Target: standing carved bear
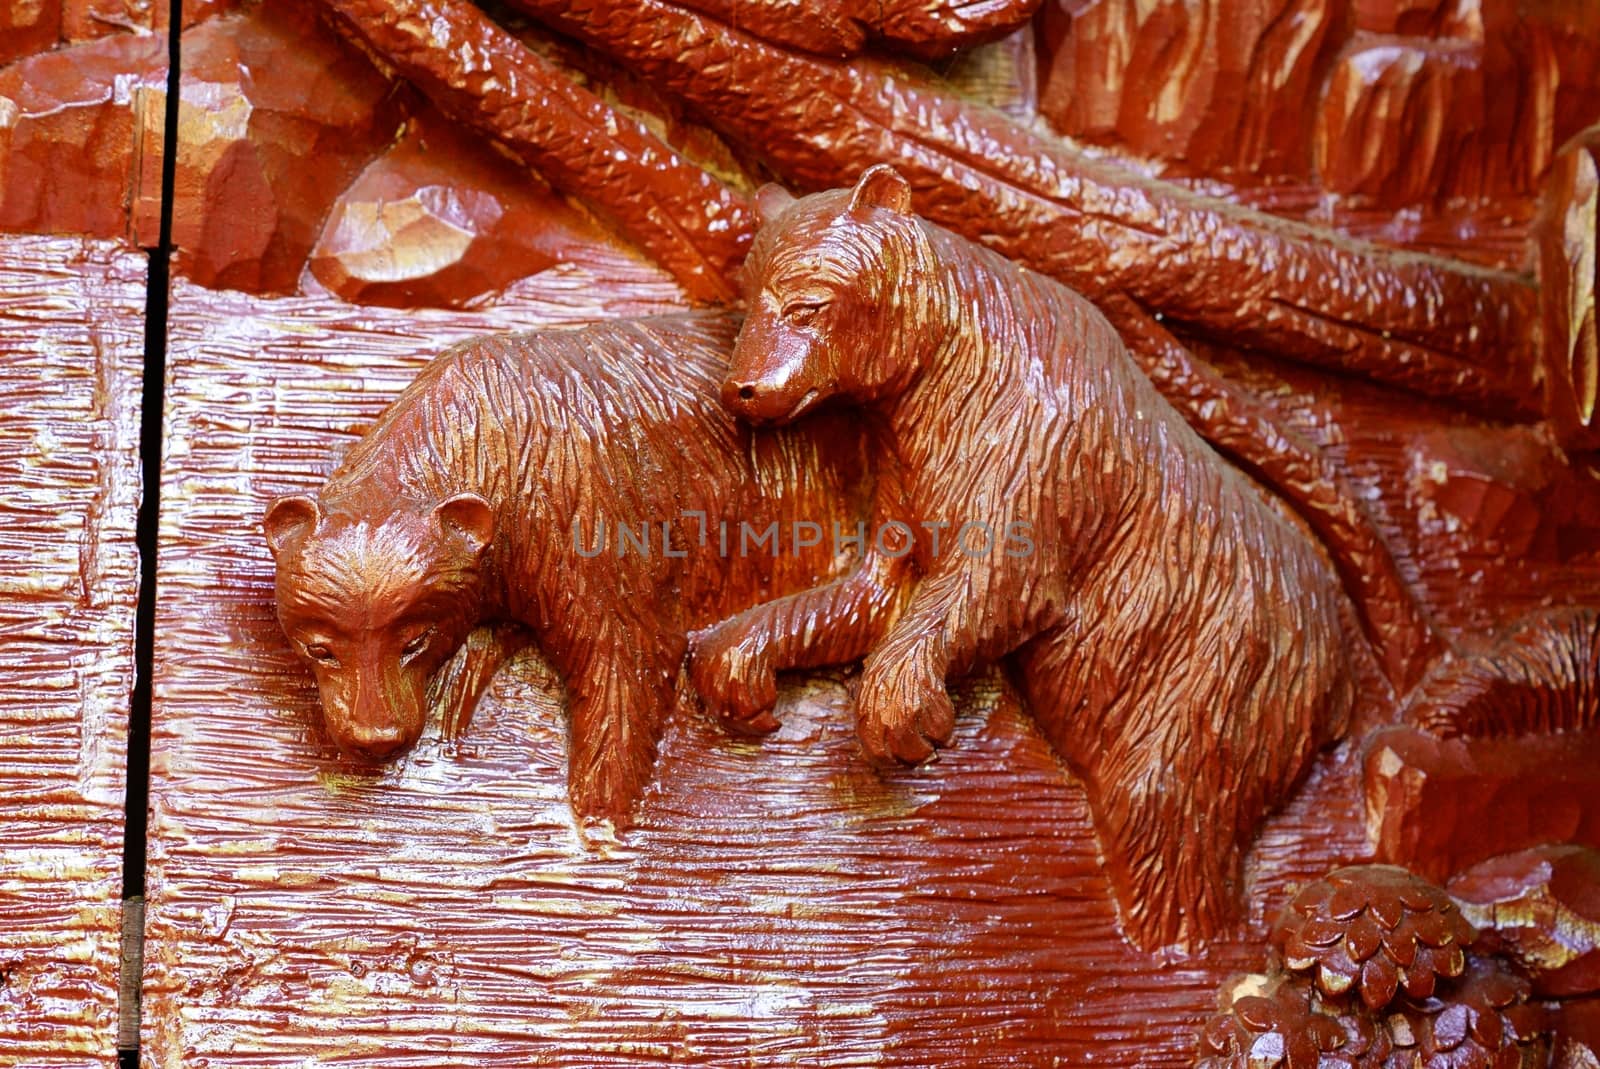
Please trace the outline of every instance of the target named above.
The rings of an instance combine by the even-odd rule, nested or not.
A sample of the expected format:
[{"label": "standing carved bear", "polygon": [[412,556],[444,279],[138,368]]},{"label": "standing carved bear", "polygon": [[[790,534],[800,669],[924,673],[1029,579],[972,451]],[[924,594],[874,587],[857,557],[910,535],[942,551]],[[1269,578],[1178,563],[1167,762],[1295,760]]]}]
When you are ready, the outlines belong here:
[{"label": "standing carved bear", "polygon": [[565,681],[570,719],[569,792],[578,815],[623,820],[650,773],[662,725],[674,702],[689,631],[783,592],[809,589],[837,569],[833,548],[819,540],[749,550],[724,531],[792,530],[793,523],[854,524],[866,507],[864,450],[842,425],[753,433],[723,410],[716,397],[738,321],[726,315],[691,315],[474,339],[438,356],[385,412],[316,496],[292,495],[272,503],[264,527],[276,561],[278,613],[285,633],[316,674],[329,734],[343,751],[382,759],[418,740],[432,704],[444,706],[447,733],[459,733],[500,662],[535,641]]},{"label": "standing carved bear", "polygon": [[840,628],[819,627],[798,598],[782,616],[737,618],[709,631],[695,653],[696,684],[735,717],[759,717],[767,688],[749,682],[788,665],[758,653],[782,633],[759,634],[756,626],[807,630],[846,659],[865,655],[858,702],[859,733],[869,757],[915,762],[949,739],[954,718],[945,682],[983,662],[1006,659],[1043,734],[1083,780],[1126,931],[1141,947],[1196,943],[1235,916],[1244,855],[1265,815],[1289,796],[1319,748],[1345,731],[1354,697],[1342,588],[1310,537],[1208,447],[1137,369],[1111,325],[1078,294],[910,213],[910,188],[892,168],[870,169],[855,188],[793,200],[769,187],[761,199],[766,220],[747,263],[751,305],[722,395],[730,408],[753,423],[790,422],[833,397],[858,407],[880,469],[874,523],[902,522],[916,534],[909,555],[879,544],[859,565],[876,576],[848,615],[829,609]]}]

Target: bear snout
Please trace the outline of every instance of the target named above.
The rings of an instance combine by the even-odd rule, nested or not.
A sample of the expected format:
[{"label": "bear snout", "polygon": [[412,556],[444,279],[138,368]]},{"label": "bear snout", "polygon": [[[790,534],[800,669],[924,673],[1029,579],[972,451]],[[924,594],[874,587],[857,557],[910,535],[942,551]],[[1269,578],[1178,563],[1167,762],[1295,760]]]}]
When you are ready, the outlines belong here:
[{"label": "bear snout", "polygon": [[351,727],[337,736],[336,741],[341,751],[352,757],[373,761],[381,761],[393,755],[407,746],[410,741],[403,730],[397,724],[383,727]]},{"label": "bear snout", "polygon": [[731,378],[724,383],[721,396],[725,408],[746,422],[757,425],[791,422],[812,409],[824,398],[823,392],[816,388],[808,389],[796,399],[794,389],[759,380]]},{"label": "bear snout", "polygon": [[755,379],[739,379],[729,378],[722,387],[721,398],[724,408],[750,423],[765,423],[782,413],[769,413],[770,403],[770,389]]}]

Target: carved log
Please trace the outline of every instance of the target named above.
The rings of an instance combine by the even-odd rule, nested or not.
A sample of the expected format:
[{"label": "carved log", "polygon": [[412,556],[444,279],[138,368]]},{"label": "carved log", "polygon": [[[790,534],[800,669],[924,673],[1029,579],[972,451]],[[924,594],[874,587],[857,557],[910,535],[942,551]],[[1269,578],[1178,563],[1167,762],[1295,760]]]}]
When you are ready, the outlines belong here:
[{"label": "carved log", "polygon": [[870,61],[841,64],[777,49],[667,2],[517,0],[515,5],[596,46],[694,106],[710,123],[755,153],[802,190],[846,185],[873,162],[892,162],[912,181],[918,211],[1098,299],[1118,292],[1180,324],[1250,347],[1528,418],[1541,414],[1536,290],[1514,275],[1376,248],[1191,194],[1073,150]]},{"label": "carved log", "polygon": [[899,50],[924,59],[937,59],[1002,36],[1027,22],[1042,0],[992,0],[976,4],[959,0],[894,0],[865,5],[838,0],[799,2],[795,0],[687,0],[685,5],[764,40],[829,57],[845,58],[858,54],[872,38],[879,38]]}]

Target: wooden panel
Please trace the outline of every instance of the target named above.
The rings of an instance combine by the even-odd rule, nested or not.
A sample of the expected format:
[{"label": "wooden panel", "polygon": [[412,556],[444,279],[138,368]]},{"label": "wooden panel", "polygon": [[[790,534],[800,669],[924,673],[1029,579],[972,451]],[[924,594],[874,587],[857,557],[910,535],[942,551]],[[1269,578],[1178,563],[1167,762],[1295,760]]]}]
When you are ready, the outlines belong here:
[{"label": "wooden panel", "polygon": [[[531,654],[502,674],[463,745],[447,748],[432,725],[415,751],[375,773],[342,763],[320,733],[315,687],[278,630],[260,516],[274,493],[311,487],[431,353],[469,332],[662,306],[665,286],[592,285],[569,271],[524,285],[521,297],[484,313],[386,312],[309,299],[268,300],[175,287],[161,565],[145,1016],[146,1057],[150,1066],[341,1066],[936,1065],[1187,1065],[1194,1031],[1224,976],[1261,963],[1259,926],[1197,960],[1134,954],[1121,941],[1080,790],[1018,711],[991,693],[968,696],[956,746],[931,767],[882,779],[860,760],[841,677],[823,676],[784,691],[782,732],[761,744],[732,740],[696,712],[680,712],[633,832],[585,843],[566,806],[559,684]],[[1254,862],[1256,913],[1282,904],[1285,885],[1364,855],[1356,768],[1339,759],[1268,832]],[[603,309],[594,292],[622,295]]]},{"label": "wooden panel", "polygon": [[115,1054],[127,705],[133,679],[133,631],[138,569],[134,533],[139,494],[138,445],[146,257],[74,238],[0,237],[0,486],[0,824],[0,1064],[44,1067],[113,1065]]}]

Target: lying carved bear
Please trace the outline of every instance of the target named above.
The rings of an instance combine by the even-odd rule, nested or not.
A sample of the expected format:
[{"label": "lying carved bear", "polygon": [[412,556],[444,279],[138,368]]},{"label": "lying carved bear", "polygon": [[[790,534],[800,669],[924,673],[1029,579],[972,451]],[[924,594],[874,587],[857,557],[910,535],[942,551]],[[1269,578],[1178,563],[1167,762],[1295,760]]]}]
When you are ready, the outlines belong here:
[{"label": "lying carved bear", "polygon": [[787,536],[792,530],[854,525],[866,508],[863,449],[846,427],[821,424],[778,433],[749,431],[717,404],[718,386],[738,324],[734,317],[702,314],[474,339],[443,352],[393,403],[317,494],[281,497],[268,508],[264,528],[277,565],[277,604],[282,627],[316,675],[330,737],[345,751],[378,759],[416,742],[428,717],[430,685],[445,681],[446,731],[459,732],[498,664],[529,641],[536,642],[566,681],[570,715],[569,793],[579,815],[623,820],[646,780],[683,664],[688,632],[768,598],[816,586],[838,566],[831,539]]},{"label": "lying carved bear", "polygon": [[1235,914],[1243,856],[1266,813],[1287,798],[1319,748],[1345,731],[1354,695],[1344,593],[1311,538],[1205,444],[1137,369],[1111,325],[1075,292],[911,214],[909,186],[893,169],[878,166],[855,187],[788,202],[782,191],[762,193],[765,224],[749,257],[750,307],[724,388],[725,404],[752,422],[790,422],[832,398],[856,406],[880,473],[873,523],[900,522],[915,541],[909,554],[878,546],[860,562],[854,612],[837,612],[833,585],[819,594],[815,613],[798,597],[783,616],[746,616],[715,628],[696,651],[695,679],[736,717],[763,717],[771,692],[738,680],[788,667],[774,656],[753,663],[749,651],[793,646],[792,634],[758,632],[758,627],[799,628],[821,647],[865,658],[858,705],[859,735],[870,756],[916,761],[949,739],[954,717],[945,682],[980,663],[1006,659],[1042,732],[1084,781],[1126,932],[1141,946],[1196,942]]}]

